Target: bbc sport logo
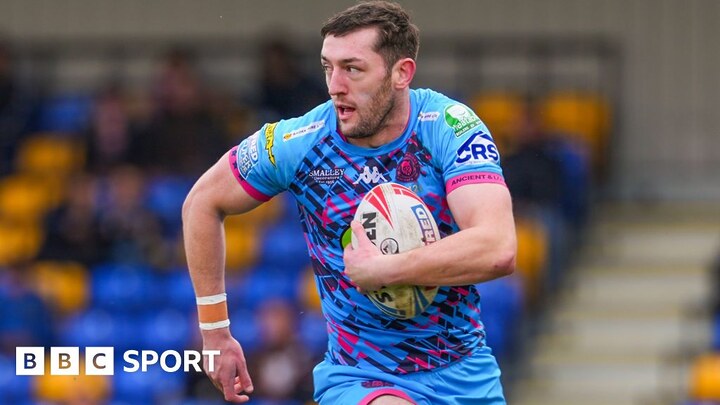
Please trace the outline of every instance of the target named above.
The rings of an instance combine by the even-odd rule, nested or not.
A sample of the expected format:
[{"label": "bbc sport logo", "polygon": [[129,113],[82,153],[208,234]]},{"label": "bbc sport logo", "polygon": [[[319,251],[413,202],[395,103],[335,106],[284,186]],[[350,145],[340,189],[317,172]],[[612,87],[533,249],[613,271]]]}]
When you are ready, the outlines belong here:
[{"label": "bbc sport logo", "polygon": [[[200,352],[192,350],[185,350],[181,352],[170,350],[159,353],[153,350],[128,350],[123,353],[122,359],[123,363],[122,371],[127,373],[142,372],[147,372],[150,367],[159,367],[164,371],[170,373],[178,371],[182,368],[183,372],[190,372],[191,368],[198,373],[202,371],[201,364],[204,355],[208,357],[208,372],[214,371],[215,358],[220,355],[220,350],[204,350]],[[113,347],[85,347],[84,352],[84,369],[85,375],[115,375],[115,351]],[[50,375],[79,375],[81,359],[79,347],[51,347],[49,353]],[[45,375],[46,348],[42,347],[16,347],[16,375]]]}]

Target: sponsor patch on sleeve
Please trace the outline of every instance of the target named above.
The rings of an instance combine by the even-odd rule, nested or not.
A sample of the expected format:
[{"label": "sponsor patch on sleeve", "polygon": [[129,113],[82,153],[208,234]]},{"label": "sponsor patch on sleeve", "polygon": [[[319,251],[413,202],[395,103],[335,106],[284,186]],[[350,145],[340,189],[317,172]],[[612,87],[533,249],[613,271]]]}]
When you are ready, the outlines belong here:
[{"label": "sponsor patch on sleeve", "polygon": [[242,141],[237,150],[237,168],[242,177],[246,178],[250,170],[258,161],[258,133],[256,133]]},{"label": "sponsor patch on sleeve", "polygon": [[499,163],[499,153],[495,144],[490,136],[482,132],[478,132],[467,139],[456,151],[456,156],[455,165],[458,166],[470,164],[487,163]]},{"label": "sponsor patch on sleeve", "polygon": [[274,144],[274,137],[275,129],[278,123],[268,124],[265,129],[264,134],[266,142],[265,147],[267,152],[268,158],[273,166],[276,167],[276,163],[274,154],[273,150]]},{"label": "sponsor patch on sleeve", "polygon": [[479,117],[469,108],[462,104],[453,104],[444,109],[444,116],[446,124],[452,128],[457,137],[467,133],[481,124]]},{"label": "sponsor patch on sleeve", "polygon": [[283,140],[284,142],[294,138],[301,137],[311,133],[313,133],[323,128],[325,124],[325,120],[317,121],[288,133],[283,134]]}]

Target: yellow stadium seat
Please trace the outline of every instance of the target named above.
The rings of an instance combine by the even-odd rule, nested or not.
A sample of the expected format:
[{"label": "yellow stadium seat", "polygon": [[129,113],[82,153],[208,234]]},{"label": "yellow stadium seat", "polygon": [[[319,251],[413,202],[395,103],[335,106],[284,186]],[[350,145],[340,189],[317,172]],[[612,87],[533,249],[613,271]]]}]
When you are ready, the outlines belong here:
[{"label": "yellow stadium seat", "polygon": [[50,183],[52,183],[36,176],[15,174],[4,178],[0,182],[0,217],[17,222],[36,222],[41,219],[44,214],[57,203],[58,198],[57,191]]},{"label": "yellow stadium seat", "polygon": [[284,208],[284,200],[281,196],[277,196],[262,204],[251,211],[243,214],[230,216],[225,219],[226,223],[241,226],[253,225],[251,226],[261,225],[259,226],[270,224],[278,219]]},{"label": "yellow stadium seat", "polygon": [[487,126],[500,150],[505,154],[509,153],[513,145],[512,139],[518,125],[523,119],[525,112],[526,104],[522,96],[517,94],[495,91],[479,93],[470,99],[470,106]]},{"label": "yellow stadium seat", "polygon": [[46,261],[42,261],[33,264],[33,284],[39,295],[53,308],[65,315],[81,310],[85,308],[89,297],[89,283],[87,270],[82,264],[74,262]]},{"label": "yellow stadium seat", "polygon": [[549,132],[567,135],[588,145],[591,151],[593,163],[596,168],[600,168],[605,165],[605,161],[611,125],[611,112],[608,103],[596,94],[566,91],[553,93],[544,98],[539,105],[543,129]]},{"label": "yellow stadium seat", "polygon": [[720,402],[720,353],[710,353],[699,357],[695,362],[692,367],[690,378],[690,394],[693,400],[700,401],[707,401]]},{"label": "yellow stadium seat", "polygon": [[549,244],[547,232],[541,223],[528,218],[516,217],[517,252],[516,259],[516,265],[518,272],[522,275],[526,289],[528,303],[533,303],[542,294],[543,276],[547,265]]},{"label": "yellow stadium seat", "polygon": [[300,288],[300,297],[304,308],[312,311],[321,312],[321,302],[315,280],[314,273],[311,265],[303,271]]},{"label": "yellow stadium seat", "polygon": [[226,267],[229,272],[241,271],[254,264],[259,255],[260,243],[260,236],[255,225],[240,221],[235,220],[231,221],[226,220],[225,225],[226,249]]},{"label": "yellow stadium seat", "polygon": [[37,134],[22,143],[18,152],[17,165],[18,171],[52,177],[65,177],[70,174],[78,171],[82,169],[85,163],[85,151],[83,146],[80,142],[58,134]]},{"label": "yellow stadium seat", "polygon": [[109,376],[89,376],[84,374],[84,359],[80,359],[80,375],[75,376],[73,375],[64,376],[56,375],[50,375],[49,370],[49,361],[46,361],[46,371],[45,375],[37,376],[33,382],[33,389],[36,399],[42,402],[46,401],[51,403],[72,404],[96,404],[106,402],[109,398],[112,388],[112,383]]},{"label": "yellow stadium seat", "polygon": [[32,259],[36,256],[41,246],[43,234],[40,228],[35,224],[21,224],[0,220],[0,266],[16,264]]}]

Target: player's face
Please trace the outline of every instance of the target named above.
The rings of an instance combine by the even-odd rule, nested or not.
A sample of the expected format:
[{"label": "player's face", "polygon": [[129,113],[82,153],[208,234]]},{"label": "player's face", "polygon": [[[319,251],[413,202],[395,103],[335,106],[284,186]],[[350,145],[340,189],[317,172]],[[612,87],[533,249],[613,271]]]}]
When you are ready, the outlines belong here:
[{"label": "player's face", "polygon": [[373,49],[378,35],[376,28],[366,28],[340,37],[328,36],[324,40],[321,55],[321,60],[329,93],[335,106],[339,128],[344,136],[357,139],[370,137],[378,133],[386,124],[394,112],[395,100],[391,77],[382,56]]}]

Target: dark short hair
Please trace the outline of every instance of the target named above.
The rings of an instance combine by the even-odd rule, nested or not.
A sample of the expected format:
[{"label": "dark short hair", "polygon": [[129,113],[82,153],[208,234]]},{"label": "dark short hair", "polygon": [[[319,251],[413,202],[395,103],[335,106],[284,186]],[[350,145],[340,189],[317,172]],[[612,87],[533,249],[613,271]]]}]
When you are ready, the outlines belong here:
[{"label": "dark short hair", "polygon": [[375,46],[375,51],[381,54],[389,70],[401,58],[409,58],[416,59],[419,48],[419,29],[411,22],[409,14],[397,3],[385,1],[368,1],[360,3],[333,16],[325,22],[321,30],[321,36],[324,38],[331,35],[340,37],[361,29],[372,27],[376,27],[379,33],[378,40]]}]

